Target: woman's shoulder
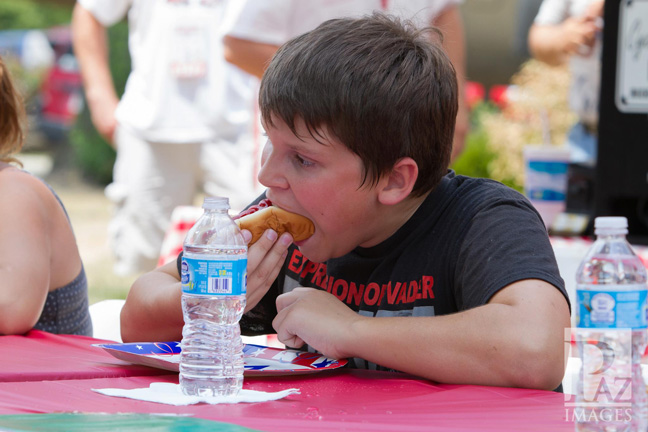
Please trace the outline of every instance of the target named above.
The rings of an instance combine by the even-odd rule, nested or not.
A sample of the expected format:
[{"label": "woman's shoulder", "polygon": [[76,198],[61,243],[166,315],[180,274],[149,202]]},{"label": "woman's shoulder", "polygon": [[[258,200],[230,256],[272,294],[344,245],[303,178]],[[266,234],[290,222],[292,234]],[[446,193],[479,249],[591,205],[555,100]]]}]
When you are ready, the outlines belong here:
[{"label": "woman's shoulder", "polygon": [[11,165],[2,163],[0,166],[0,206],[5,209],[23,210],[28,209],[45,214],[52,211],[56,211],[54,206],[58,204],[57,200],[46,184],[39,178],[25,171]]}]

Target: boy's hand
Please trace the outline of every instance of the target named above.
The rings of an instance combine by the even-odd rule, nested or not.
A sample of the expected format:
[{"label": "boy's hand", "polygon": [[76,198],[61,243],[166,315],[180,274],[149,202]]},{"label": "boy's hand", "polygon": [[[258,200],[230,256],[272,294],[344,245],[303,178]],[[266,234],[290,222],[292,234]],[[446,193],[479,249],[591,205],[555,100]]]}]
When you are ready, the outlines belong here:
[{"label": "boy's hand", "polygon": [[[285,233],[279,238],[274,230],[268,229],[263,235],[254,245],[250,246],[248,252],[246,312],[254,308],[267,292],[279,273],[287,255],[288,248],[293,241],[292,237],[289,233]],[[247,243],[251,240],[252,234],[247,230],[241,230],[242,233]]]},{"label": "boy's hand", "polygon": [[299,287],[279,296],[276,301],[278,313],[273,322],[273,326],[277,333],[279,341],[290,347],[299,348],[305,343],[320,352],[325,356],[338,359],[352,356],[351,352],[343,347],[352,346],[352,326],[354,322],[368,318],[360,316],[349,308],[345,304],[328,292],[316,289]]}]

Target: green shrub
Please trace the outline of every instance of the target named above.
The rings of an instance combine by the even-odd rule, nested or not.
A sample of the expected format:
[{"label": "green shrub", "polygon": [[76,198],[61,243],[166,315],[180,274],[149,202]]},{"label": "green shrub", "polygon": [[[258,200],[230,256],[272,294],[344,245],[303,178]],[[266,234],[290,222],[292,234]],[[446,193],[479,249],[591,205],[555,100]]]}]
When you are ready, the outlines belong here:
[{"label": "green shrub", "polygon": [[488,165],[493,160],[494,156],[493,152],[489,149],[488,137],[481,125],[480,117],[483,113],[492,109],[490,105],[485,103],[480,103],[471,113],[470,130],[466,137],[464,149],[458,158],[453,163],[452,168],[458,174],[474,177],[489,177]]},{"label": "green shrub", "polygon": [[6,30],[25,29],[41,29],[61,25],[67,25],[70,21],[72,7],[68,5],[52,4],[33,1],[35,0],[2,0],[0,3],[0,29]]},{"label": "green shrub", "polygon": [[494,154],[490,149],[488,143],[488,136],[482,128],[478,129],[470,132],[467,136],[464,150],[451,167],[457,172],[455,173],[472,177],[489,177],[488,165],[494,158]]},{"label": "green shrub", "polygon": [[493,170],[493,165],[498,156],[496,152],[491,145],[489,135],[483,124],[483,117],[489,115],[494,115],[498,112],[498,108],[489,103],[481,103],[471,112],[471,127],[466,139],[464,150],[452,165],[452,169],[458,174],[474,177],[495,179],[519,191],[523,191],[523,185],[511,178],[499,178]]}]

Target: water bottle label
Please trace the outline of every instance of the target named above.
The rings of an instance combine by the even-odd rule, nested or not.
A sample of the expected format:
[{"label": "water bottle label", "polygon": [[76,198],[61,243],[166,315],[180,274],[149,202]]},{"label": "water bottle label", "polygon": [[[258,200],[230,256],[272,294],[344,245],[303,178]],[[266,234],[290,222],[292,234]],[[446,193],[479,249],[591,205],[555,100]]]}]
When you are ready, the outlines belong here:
[{"label": "water bottle label", "polygon": [[214,259],[196,258],[190,258],[183,256],[181,271],[181,279],[182,291],[185,293],[201,295],[246,295],[247,275],[247,258],[234,259],[219,257],[214,257]]},{"label": "water bottle label", "polygon": [[585,286],[577,286],[577,326],[581,328],[624,328],[643,329],[647,327],[647,291],[644,285],[629,286],[625,285],[616,289],[604,289],[600,286]]}]

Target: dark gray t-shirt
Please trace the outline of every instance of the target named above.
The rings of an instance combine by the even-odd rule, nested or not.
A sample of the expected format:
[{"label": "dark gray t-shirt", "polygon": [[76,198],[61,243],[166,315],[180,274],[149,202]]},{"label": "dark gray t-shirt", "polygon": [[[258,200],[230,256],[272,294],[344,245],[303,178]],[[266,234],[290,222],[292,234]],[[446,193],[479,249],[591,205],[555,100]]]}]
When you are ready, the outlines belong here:
[{"label": "dark gray t-shirt", "polygon": [[[539,214],[523,195],[493,180],[468,178],[449,172],[407,223],[383,243],[371,248],[357,248],[347,255],[321,263],[311,263],[296,248],[292,247],[279,277],[261,302],[241,319],[242,332],[249,335],[273,333],[272,320],[276,314],[275,300],[278,295],[299,286],[313,287],[331,292],[353,310],[365,316],[432,316],[449,314],[483,305],[497,292],[508,285],[524,279],[540,279],[553,285],[568,299],[545,227]],[[356,358],[355,366],[373,368],[377,366]]]}]

